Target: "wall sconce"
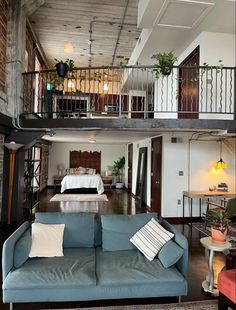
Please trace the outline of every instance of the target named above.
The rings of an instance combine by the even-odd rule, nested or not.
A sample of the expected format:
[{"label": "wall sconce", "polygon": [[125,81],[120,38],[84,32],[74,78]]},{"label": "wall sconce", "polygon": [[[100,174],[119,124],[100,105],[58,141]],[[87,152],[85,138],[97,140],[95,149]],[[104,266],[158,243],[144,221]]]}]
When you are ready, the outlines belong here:
[{"label": "wall sconce", "polygon": [[220,140],[220,157],[219,161],[215,163],[215,168],[218,169],[226,169],[228,165],[227,164],[227,163],[223,161],[222,156],[222,140]]},{"label": "wall sconce", "polygon": [[11,222],[11,216],[12,202],[12,198],[14,179],[14,175],[15,159],[15,155],[18,149],[19,149],[25,145],[21,144],[18,144],[13,141],[9,142],[11,143],[4,143],[4,145],[8,150],[10,155],[9,172],[9,177],[8,196],[8,201],[7,220],[7,224],[10,224]]}]

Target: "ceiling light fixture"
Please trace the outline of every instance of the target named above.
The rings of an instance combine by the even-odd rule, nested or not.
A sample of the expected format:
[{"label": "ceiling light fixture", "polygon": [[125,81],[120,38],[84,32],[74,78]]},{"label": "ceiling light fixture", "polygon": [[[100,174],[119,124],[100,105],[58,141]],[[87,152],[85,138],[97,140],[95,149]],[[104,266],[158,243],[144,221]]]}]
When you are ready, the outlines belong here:
[{"label": "ceiling light fixture", "polygon": [[67,84],[68,88],[74,88],[75,87],[75,83],[73,83],[70,79]]},{"label": "ceiling light fixture", "polygon": [[106,91],[108,91],[109,90],[108,83],[105,83],[103,86],[103,90]]},{"label": "ceiling light fixture", "polygon": [[219,161],[215,163],[215,168],[218,169],[226,169],[228,165],[227,164],[222,158],[222,140],[220,140],[220,157]]},{"label": "ceiling light fixture", "polygon": [[94,138],[90,138],[89,141],[91,143],[95,143],[96,141],[96,139]]},{"label": "ceiling light fixture", "polygon": [[64,48],[64,52],[69,54],[74,53],[74,48],[71,42],[69,41],[65,43]]}]

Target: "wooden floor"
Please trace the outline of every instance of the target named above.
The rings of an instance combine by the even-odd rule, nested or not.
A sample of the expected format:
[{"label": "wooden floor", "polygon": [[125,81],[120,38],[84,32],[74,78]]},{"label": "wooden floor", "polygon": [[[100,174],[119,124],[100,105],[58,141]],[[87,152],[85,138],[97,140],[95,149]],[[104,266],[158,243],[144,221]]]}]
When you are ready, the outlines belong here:
[{"label": "wooden floor", "polygon": [[[129,194],[124,190],[108,189],[106,192],[109,202],[77,202],[75,207],[75,203],[49,202],[50,199],[55,193],[53,189],[46,189],[40,195],[40,203],[36,212],[95,212],[99,214],[133,214],[146,212],[145,208],[140,206],[140,204]],[[187,225],[180,225],[175,225],[187,238],[189,242],[189,253],[188,296],[181,299],[184,301],[194,301],[207,299],[211,299],[213,297],[202,294],[201,284],[205,277],[207,272],[207,265],[204,256],[204,250],[199,241],[203,234]],[[17,304],[15,309],[23,310],[32,309],[46,309],[74,307],[86,307],[106,305],[153,303],[176,302],[176,299],[172,298],[157,298],[153,299],[131,300],[97,302],[77,303],[43,304],[43,306],[38,303],[34,304]],[[225,263],[225,258],[223,254],[216,254],[214,258],[214,268],[216,275],[221,270]],[[12,231],[14,231],[15,227],[2,227],[0,230],[0,246],[2,247],[3,242]],[[3,310],[9,309],[9,305],[3,304],[0,300],[0,309]],[[1,301],[1,293],[0,294]]]}]

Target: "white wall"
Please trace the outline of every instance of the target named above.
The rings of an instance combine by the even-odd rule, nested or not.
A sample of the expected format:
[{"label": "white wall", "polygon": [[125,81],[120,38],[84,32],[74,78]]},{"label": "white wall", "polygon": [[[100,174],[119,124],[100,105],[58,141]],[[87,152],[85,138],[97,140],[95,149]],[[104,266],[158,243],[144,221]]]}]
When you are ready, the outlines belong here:
[{"label": "white wall", "polygon": [[89,144],[67,143],[53,143],[49,150],[49,162],[48,181],[48,185],[53,185],[53,176],[57,174],[57,164],[64,164],[64,168],[69,168],[69,152],[75,150],[80,151],[101,151],[101,174],[103,174],[107,166],[112,166],[115,160],[116,160],[120,157],[125,156],[126,145],[124,144],[116,145],[118,144]]},{"label": "white wall", "polygon": [[[183,143],[171,143],[172,134],[164,134],[163,139],[162,168],[162,216],[167,217],[181,217],[183,209],[182,206],[182,195],[184,190],[203,190],[207,191],[209,187],[216,186],[221,182],[225,182],[229,185],[229,190],[234,191],[236,187],[236,180],[235,176],[236,172],[235,154],[229,153],[228,149],[223,144],[223,159],[229,164],[226,170],[216,170],[212,168],[213,164],[220,159],[219,142],[213,141],[192,141],[189,143],[190,134],[181,135],[183,139]],[[137,173],[138,153],[138,147],[148,147],[147,166],[148,173],[147,182],[147,196],[146,203],[150,207],[151,189],[151,139],[137,141],[133,146],[133,179],[132,190],[135,194]],[[193,215],[198,217],[199,213],[198,200],[194,200],[193,205]],[[186,203],[185,215],[189,217],[189,210],[187,200]],[[183,171],[184,175],[179,177],[179,171]],[[181,200],[181,204],[178,206],[178,200]],[[178,138],[180,135],[176,134]]]},{"label": "white wall", "polygon": [[[200,96],[199,101],[199,119],[233,119],[234,103],[234,71],[230,69],[224,69],[216,74],[216,70],[212,70],[204,71],[202,68],[199,74],[199,92]],[[200,46],[200,65],[206,63],[210,66],[218,66],[221,59],[224,67],[234,67],[236,62],[235,49],[235,36],[232,34],[228,34],[207,32],[203,32],[193,40],[193,41],[178,57],[178,64],[182,63],[185,58],[198,46]],[[157,111],[154,116],[156,118],[177,118],[177,114],[170,111],[176,111],[178,107],[178,75],[175,68],[169,77],[160,77],[155,83],[155,92],[154,103],[155,111]],[[158,113],[158,111],[167,111],[171,113]]]},{"label": "white wall", "polygon": [[[235,160],[235,155],[229,153],[225,147],[223,147],[223,158],[228,164],[228,168],[225,170],[219,170],[217,171],[212,167],[215,162],[219,160],[220,155],[219,150],[219,142],[213,141],[194,141],[188,142],[190,136],[184,136],[183,143],[171,143],[169,134],[163,137],[163,159],[162,166],[163,170],[162,195],[162,212],[165,217],[182,217],[182,194],[183,190],[203,190],[207,191],[209,187],[216,186],[221,182],[226,182],[228,185],[230,190],[235,190],[235,175],[236,171]],[[193,201],[193,215],[198,217],[199,213],[198,201],[197,199]],[[189,214],[188,204],[186,200],[186,216],[190,215]],[[178,171],[183,171],[185,176],[179,176]],[[181,205],[176,204],[179,198],[181,201]]]},{"label": "white wall", "polygon": [[[234,71],[223,69],[221,77],[221,71],[216,74],[216,70],[206,72],[200,74],[199,90],[202,95],[199,101],[199,111],[206,112],[211,108],[213,112],[217,112],[217,115],[206,113],[199,113],[199,119],[233,119],[233,115],[227,114],[219,114],[219,112],[226,113],[233,113],[234,101]],[[200,65],[206,63],[211,66],[217,66],[220,59],[225,67],[234,67],[236,63],[235,35],[231,34],[208,32],[203,32],[197,36],[193,42],[185,49],[178,58],[178,65],[199,45],[200,47]],[[228,88],[224,88],[226,84]]]}]

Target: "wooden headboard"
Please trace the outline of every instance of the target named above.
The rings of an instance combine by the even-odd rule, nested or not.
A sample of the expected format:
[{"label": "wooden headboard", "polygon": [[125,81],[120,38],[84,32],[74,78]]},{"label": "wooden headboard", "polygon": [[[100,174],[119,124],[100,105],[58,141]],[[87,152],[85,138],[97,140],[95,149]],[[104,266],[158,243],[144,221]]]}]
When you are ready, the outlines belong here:
[{"label": "wooden headboard", "polygon": [[81,166],[85,168],[91,168],[96,169],[97,174],[98,173],[101,173],[101,152],[96,152],[98,151],[93,152],[83,151],[70,151],[70,168],[75,168]]}]

